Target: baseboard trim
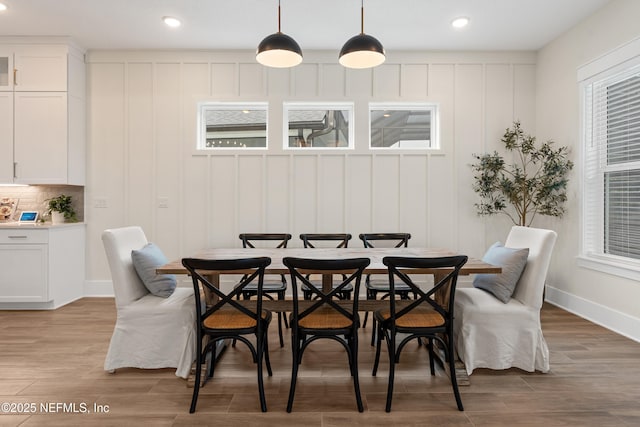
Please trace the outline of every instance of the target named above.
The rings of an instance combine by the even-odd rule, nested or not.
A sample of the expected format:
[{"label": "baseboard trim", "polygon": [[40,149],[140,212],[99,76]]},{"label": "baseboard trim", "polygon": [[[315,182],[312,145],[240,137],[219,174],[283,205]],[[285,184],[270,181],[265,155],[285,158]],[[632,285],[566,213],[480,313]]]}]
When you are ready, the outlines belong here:
[{"label": "baseboard trim", "polygon": [[85,281],[84,286],[84,297],[114,297],[113,286],[111,280],[95,280],[91,281]]},{"label": "baseboard trim", "polygon": [[612,309],[603,305],[596,303],[547,285],[545,297],[546,302],[550,303],[576,315],[615,332],[637,342],[640,342],[640,319]]}]

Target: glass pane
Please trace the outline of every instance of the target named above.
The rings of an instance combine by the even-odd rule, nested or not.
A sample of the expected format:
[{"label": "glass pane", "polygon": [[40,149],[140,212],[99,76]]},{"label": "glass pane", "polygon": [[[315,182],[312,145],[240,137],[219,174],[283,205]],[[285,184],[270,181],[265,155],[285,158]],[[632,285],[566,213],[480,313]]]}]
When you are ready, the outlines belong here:
[{"label": "glass pane", "polygon": [[605,218],[604,253],[640,259],[640,170],[608,172],[604,174],[605,184]]},{"label": "glass pane", "polygon": [[8,57],[0,57],[0,86],[8,86],[9,78]]},{"label": "glass pane", "polygon": [[267,148],[267,111],[266,106],[244,105],[233,105],[216,104],[210,105],[204,104],[201,109],[201,122],[203,126],[203,136],[200,142],[199,149],[236,148]]},{"label": "glass pane", "polygon": [[352,108],[344,106],[326,105],[292,105],[288,106],[285,104],[288,131],[287,148],[351,148],[350,127]]},{"label": "glass pane", "polygon": [[370,146],[373,148],[431,148],[435,146],[433,143],[433,110],[431,107],[421,108],[397,108],[372,107],[370,110],[371,139]]},{"label": "glass pane", "polygon": [[608,165],[640,161],[640,76],[636,75],[611,85],[607,86],[607,161]]}]

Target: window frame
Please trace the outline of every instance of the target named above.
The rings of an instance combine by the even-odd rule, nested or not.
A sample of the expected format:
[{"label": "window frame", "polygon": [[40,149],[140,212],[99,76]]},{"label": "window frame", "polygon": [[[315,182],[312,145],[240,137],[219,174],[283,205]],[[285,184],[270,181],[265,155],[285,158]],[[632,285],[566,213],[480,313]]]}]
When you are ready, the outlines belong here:
[{"label": "window frame", "polygon": [[[440,142],[439,125],[439,104],[430,102],[370,102],[368,105],[368,147],[370,150],[393,151],[400,151],[405,152],[409,151],[418,152],[440,152],[442,149]],[[414,110],[431,111],[430,138],[430,145],[427,147],[372,147],[372,111],[382,111],[384,110],[410,111]]]},{"label": "window frame", "polygon": [[[612,85],[615,78],[624,76],[631,77],[640,73],[640,38],[578,69],[578,77],[580,98],[581,186],[580,193],[582,197],[581,205],[580,226],[581,240],[577,264],[582,267],[634,280],[640,280],[640,259],[605,253],[605,202],[604,173],[621,170],[620,165],[606,165],[606,145],[603,153],[594,144],[595,139],[592,129],[594,125],[592,118],[593,90],[594,85],[608,83]],[[633,168],[633,161],[621,169],[630,170],[638,170]]]},{"label": "window frame", "polygon": [[[248,151],[267,151],[269,148],[269,102],[235,102],[213,101],[202,101],[197,103],[197,128],[196,153],[200,154],[207,153],[214,153],[218,151],[227,151],[231,150]],[[243,147],[239,146],[221,147],[206,147],[206,134],[207,136],[205,112],[212,107],[222,110],[236,111],[249,110],[260,110],[265,112],[265,147]]]},{"label": "window frame", "polygon": [[[282,103],[283,119],[283,135],[282,146],[283,150],[287,151],[291,150],[296,151],[308,152],[318,150],[322,151],[331,150],[343,151],[355,149],[355,108],[353,102],[314,102],[286,101]],[[294,110],[312,111],[315,110],[328,110],[326,109],[337,110],[347,110],[349,114],[347,122],[349,126],[347,134],[347,146],[337,147],[320,147],[316,146],[310,147],[289,147],[289,111]]]}]

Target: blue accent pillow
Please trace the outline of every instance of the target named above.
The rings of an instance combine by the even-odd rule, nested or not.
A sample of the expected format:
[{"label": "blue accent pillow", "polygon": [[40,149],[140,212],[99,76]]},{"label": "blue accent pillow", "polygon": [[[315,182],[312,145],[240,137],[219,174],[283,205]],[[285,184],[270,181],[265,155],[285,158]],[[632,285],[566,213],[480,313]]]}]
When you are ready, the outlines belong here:
[{"label": "blue accent pillow", "polygon": [[158,246],[152,243],[149,243],[139,250],[133,250],[131,253],[133,265],[138,275],[150,293],[157,296],[167,298],[172,295],[177,285],[177,281],[174,275],[164,274],[156,274],[156,269],[169,261]]},{"label": "blue accent pillow", "polygon": [[529,252],[529,248],[510,248],[504,247],[502,243],[497,242],[489,248],[482,260],[485,262],[502,268],[502,274],[478,274],[474,279],[473,286],[491,293],[498,299],[506,304],[511,298],[515,290],[518,281],[526,265]]}]

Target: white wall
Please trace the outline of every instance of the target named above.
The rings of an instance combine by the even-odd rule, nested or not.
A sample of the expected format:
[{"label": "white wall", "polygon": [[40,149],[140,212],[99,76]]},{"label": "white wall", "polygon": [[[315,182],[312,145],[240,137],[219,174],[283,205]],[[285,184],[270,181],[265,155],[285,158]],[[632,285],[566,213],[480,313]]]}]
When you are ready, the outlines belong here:
[{"label": "white wall", "polygon": [[[542,139],[554,139],[560,144],[573,146],[573,157],[578,161],[580,152],[579,127],[579,93],[577,79],[577,68],[640,36],[640,27],[637,22],[640,15],[640,2],[636,0],[615,0],[538,52],[537,73],[537,136]],[[579,253],[581,231],[579,217],[581,194],[579,179],[581,165],[576,160],[576,169],[570,184],[568,213],[564,219],[549,222],[550,226],[559,230],[559,236],[549,280],[551,286],[547,291],[547,298],[556,304],[640,341],[640,282],[594,271],[577,265],[576,258]]]},{"label": "white wall", "polygon": [[[109,273],[100,238],[103,229],[132,224],[141,224],[150,239],[160,245],[170,259],[190,255],[204,247],[239,246],[239,232],[290,232],[296,237],[293,246],[301,246],[296,235],[302,232],[351,232],[354,236],[353,246],[360,246],[357,233],[404,231],[412,233],[411,246],[447,247],[480,258],[489,244],[506,236],[511,223],[498,219],[483,220],[475,215],[471,173],[472,154],[496,148],[505,129],[517,118],[532,132],[535,124],[535,54],[528,52],[485,53],[391,52],[385,64],[372,70],[346,70],[337,63],[337,52],[305,52],[305,63],[293,69],[267,69],[256,63],[253,52],[149,51],[93,51],[88,55],[89,131],[88,182],[86,189],[86,219],[88,223],[88,294],[108,292]],[[194,156],[196,137],[196,103],[202,100],[269,101],[269,152],[218,153]],[[439,103],[442,153],[435,154],[369,151],[368,146],[368,101],[425,101]],[[282,101],[291,101],[351,101],[355,103],[355,151],[291,152],[282,150]],[[158,208],[158,198],[168,198],[168,208]],[[107,208],[95,208],[95,204],[106,200]]]}]

